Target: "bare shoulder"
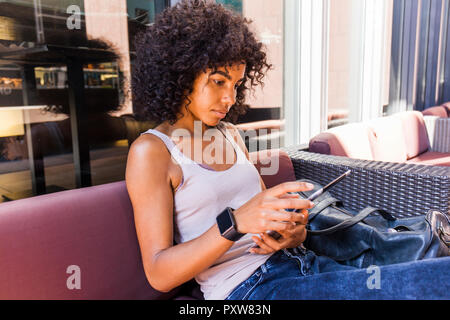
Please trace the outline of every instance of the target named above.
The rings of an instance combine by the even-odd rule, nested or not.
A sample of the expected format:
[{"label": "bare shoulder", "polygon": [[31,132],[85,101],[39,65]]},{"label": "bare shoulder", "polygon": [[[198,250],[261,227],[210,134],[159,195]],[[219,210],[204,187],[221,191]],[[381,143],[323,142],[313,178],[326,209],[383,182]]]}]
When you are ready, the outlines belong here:
[{"label": "bare shoulder", "polygon": [[162,160],[164,163],[165,158],[169,158],[169,153],[163,141],[157,137],[152,134],[143,134],[136,139],[132,144],[129,151],[129,161],[130,157],[137,158],[144,158],[151,157],[152,160]]},{"label": "bare shoulder", "polygon": [[170,155],[163,141],[157,137],[151,134],[144,134],[137,138],[131,145],[128,156],[126,170],[126,180],[129,180],[133,178],[138,178],[138,180],[144,177],[152,179],[159,179],[160,183],[162,178],[168,177],[168,174],[170,166]]}]

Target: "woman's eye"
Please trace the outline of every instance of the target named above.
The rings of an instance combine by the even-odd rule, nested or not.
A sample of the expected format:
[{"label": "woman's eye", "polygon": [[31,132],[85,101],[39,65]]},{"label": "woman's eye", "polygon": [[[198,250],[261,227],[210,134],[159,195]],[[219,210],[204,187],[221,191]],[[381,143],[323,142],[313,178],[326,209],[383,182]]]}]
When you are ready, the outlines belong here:
[{"label": "woman's eye", "polygon": [[[213,81],[216,85],[220,86],[224,86],[226,82],[223,80],[217,80],[213,79]],[[238,87],[243,83],[238,83],[236,84],[235,84],[234,88],[237,89],[238,89]]]}]

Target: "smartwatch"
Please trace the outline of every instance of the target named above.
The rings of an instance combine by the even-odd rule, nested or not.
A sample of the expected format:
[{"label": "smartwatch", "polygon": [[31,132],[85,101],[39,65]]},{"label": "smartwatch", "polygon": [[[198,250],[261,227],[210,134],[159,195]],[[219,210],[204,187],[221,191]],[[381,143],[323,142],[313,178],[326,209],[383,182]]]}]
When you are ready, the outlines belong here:
[{"label": "smartwatch", "polygon": [[246,234],[240,233],[237,230],[237,228],[236,223],[234,218],[233,211],[234,209],[228,207],[220,213],[216,218],[217,224],[222,237],[223,237],[231,241],[236,241],[238,240]]}]

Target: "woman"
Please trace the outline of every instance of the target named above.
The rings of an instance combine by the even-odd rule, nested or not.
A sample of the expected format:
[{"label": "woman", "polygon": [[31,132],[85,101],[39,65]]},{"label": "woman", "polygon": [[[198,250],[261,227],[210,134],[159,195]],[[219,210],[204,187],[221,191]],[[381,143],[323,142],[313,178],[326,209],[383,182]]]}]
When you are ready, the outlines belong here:
[{"label": "woman", "polygon": [[[130,148],[126,173],[127,186],[134,211],[136,228],[145,272],[148,280],[155,289],[166,292],[195,277],[206,299],[249,299],[320,298],[324,293],[326,298],[363,298],[367,290],[364,282],[361,290],[354,289],[349,293],[338,286],[344,282],[367,280],[366,271],[340,265],[324,257],[318,257],[301,246],[306,236],[307,210],[314,204],[289,193],[310,190],[312,186],[299,182],[286,182],[266,190],[262,180],[249,158],[248,151],[232,121],[247,110],[244,104],[246,92],[261,84],[266,71],[270,68],[261,44],[249,29],[249,22],[219,5],[199,0],[186,0],[164,11],[149,28],[137,37],[137,55],[133,80],[133,95],[141,115],[146,119],[156,121],[158,125],[140,136]],[[266,234],[267,229],[278,231],[282,236],[278,241]],[[320,282],[325,273],[333,275],[331,280]],[[290,213],[286,208],[301,209],[301,214]],[[389,289],[380,296],[393,298]],[[348,270],[342,273],[329,271]],[[313,281],[311,285],[304,281]]]}]

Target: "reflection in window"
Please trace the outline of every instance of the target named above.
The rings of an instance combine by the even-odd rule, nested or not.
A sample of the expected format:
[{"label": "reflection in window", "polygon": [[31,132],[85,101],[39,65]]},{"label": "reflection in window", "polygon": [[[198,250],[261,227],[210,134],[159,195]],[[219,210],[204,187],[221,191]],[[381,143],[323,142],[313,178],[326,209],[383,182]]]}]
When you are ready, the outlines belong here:
[{"label": "reflection in window", "polygon": [[[123,81],[129,79],[134,57],[134,38],[138,31],[153,23],[156,15],[174,1],[160,0],[129,0],[121,2],[119,6],[105,6],[104,1],[96,0],[83,1],[79,0],[10,0],[1,2],[0,19],[0,53],[10,50],[36,50],[50,44],[69,51],[76,47],[87,48],[87,56],[96,49],[109,50],[108,46],[92,46],[98,40],[111,44],[122,59],[106,63],[93,62],[85,60],[82,67],[84,84],[82,92],[83,112],[81,118],[88,138],[90,171],[93,185],[123,180],[128,147],[141,133],[154,126],[151,122],[138,121],[134,118],[131,98],[122,90]],[[34,57],[34,62],[29,68],[28,78],[23,75],[22,64],[0,62],[0,118],[8,123],[0,122],[0,202],[33,196],[33,188],[30,159],[41,163],[46,193],[77,187],[74,160],[73,119],[70,108],[67,56],[41,54]],[[283,135],[280,117],[282,105],[282,52],[283,20],[282,1],[264,0],[216,0],[253,21],[252,25],[261,41],[266,45],[270,63],[275,67],[268,74],[264,87],[247,98],[252,109],[239,121],[244,127],[267,130],[255,138],[258,144],[258,149],[272,148],[271,141]],[[67,8],[73,4],[80,8],[81,28],[68,31],[67,23]],[[18,60],[31,58],[23,55]],[[96,58],[102,50],[96,50]],[[30,99],[27,104],[23,97]]]},{"label": "reflection in window", "polygon": [[[241,13],[242,15],[243,10],[243,6],[242,1],[244,0],[216,0],[216,3],[218,3],[222,4],[228,8],[233,10],[238,13]],[[243,1],[247,1],[249,0],[245,0]]]}]

